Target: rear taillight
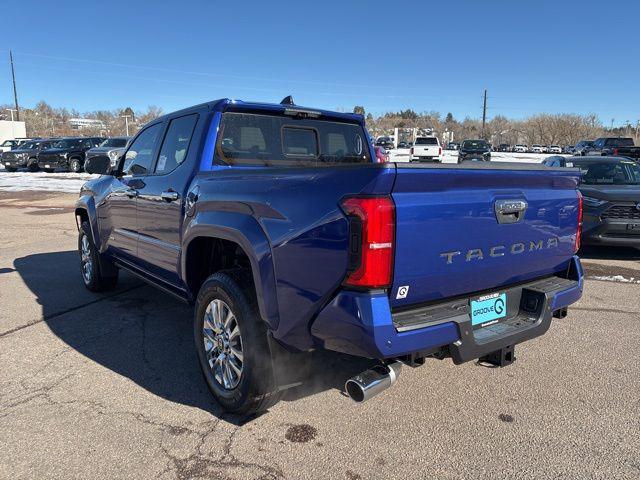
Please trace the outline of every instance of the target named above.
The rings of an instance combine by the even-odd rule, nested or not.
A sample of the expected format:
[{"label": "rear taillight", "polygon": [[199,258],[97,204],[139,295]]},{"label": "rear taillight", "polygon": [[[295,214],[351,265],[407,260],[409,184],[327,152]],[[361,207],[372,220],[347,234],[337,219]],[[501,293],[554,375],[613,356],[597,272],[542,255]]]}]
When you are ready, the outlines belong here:
[{"label": "rear taillight", "polygon": [[414,149],[412,146],[410,149],[410,155],[413,155],[414,153]]},{"label": "rear taillight", "polygon": [[613,155],[616,156],[618,155],[618,150],[619,152],[618,148],[614,148],[613,151]]},{"label": "rear taillight", "polygon": [[583,198],[581,193],[577,190],[578,198],[578,222],[576,236],[575,240],[574,251],[577,253],[580,248],[581,244],[581,238],[583,219]]},{"label": "rear taillight", "polygon": [[342,202],[342,207],[349,219],[349,263],[347,275],[343,284],[349,286],[363,288],[385,288],[391,285],[392,279],[395,227],[395,207],[393,201],[390,197],[354,197],[348,198]]},{"label": "rear taillight", "polygon": [[439,156],[442,155],[442,147],[439,147],[439,155],[438,153]]}]

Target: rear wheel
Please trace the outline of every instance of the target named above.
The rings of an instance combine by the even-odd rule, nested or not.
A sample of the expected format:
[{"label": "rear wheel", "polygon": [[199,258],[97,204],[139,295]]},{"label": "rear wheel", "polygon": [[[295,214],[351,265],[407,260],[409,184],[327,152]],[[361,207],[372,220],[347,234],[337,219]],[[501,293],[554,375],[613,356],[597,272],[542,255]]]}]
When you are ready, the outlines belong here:
[{"label": "rear wheel", "polygon": [[8,172],[16,172],[17,170],[17,168],[8,166],[5,166],[5,170]]},{"label": "rear wheel", "polygon": [[54,171],[54,169],[48,168],[44,168],[43,171],[47,173],[53,173]]},{"label": "rear wheel", "polygon": [[281,396],[277,391],[272,360],[268,343],[266,326],[259,314],[252,286],[247,274],[241,270],[229,270],[211,275],[203,284],[198,295],[194,321],[194,338],[199,361],[204,377],[211,392],[221,406],[226,410],[238,414],[247,415],[263,411],[277,402]]},{"label": "rear wheel", "polygon": [[106,291],[115,288],[118,278],[118,271],[115,267],[110,269],[111,274],[102,271],[99,254],[94,244],[89,223],[86,221],[82,223],[78,241],[78,248],[80,256],[80,263],[82,278],[86,288],[93,292]]}]

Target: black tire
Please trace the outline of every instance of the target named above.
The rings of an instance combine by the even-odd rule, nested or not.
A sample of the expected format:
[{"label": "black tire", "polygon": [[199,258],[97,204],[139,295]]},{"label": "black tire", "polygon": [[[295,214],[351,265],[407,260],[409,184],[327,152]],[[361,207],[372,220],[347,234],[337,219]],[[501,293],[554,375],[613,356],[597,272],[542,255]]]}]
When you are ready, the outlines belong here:
[{"label": "black tire", "polygon": [[5,166],[5,170],[8,172],[16,172],[17,170],[17,168],[13,167]]},{"label": "black tire", "polygon": [[80,159],[78,158],[73,158],[69,160],[69,170],[74,173],[80,173],[84,171],[83,166]]},{"label": "black tire", "polygon": [[49,168],[45,168],[42,170],[46,173],[53,173],[54,171],[54,169]]},{"label": "black tire", "polygon": [[[99,254],[93,240],[89,223],[86,221],[82,222],[78,240],[78,249],[80,257],[80,269],[83,282],[86,288],[93,292],[98,292],[112,290],[117,285],[118,277],[118,270],[115,266],[111,266],[109,274],[103,273],[104,259],[102,263]],[[85,238],[88,243],[88,252],[83,251],[83,244]],[[87,275],[86,262],[91,260],[90,273]]]},{"label": "black tire", "polygon": [[34,158],[29,160],[27,164],[27,168],[29,172],[35,172],[39,170],[37,159]]},{"label": "black tire", "polygon": [[[279,401],[281,393],[277,391],[272,358],[267,337],[267,328],[258,311],[253,284],[250,279],[250,274],[241,270],[228,270],[213,274],[204,282],[197,297],[194,320],[194,340],[202,373],[211,392],[219,404],[227,411],[241,415],[251,415],[265,410]],[[208,358],[203,331],[205,315],[208,307],[215,300],[221,300],[233,313],[239,332],[243,357],[238,383],[232,388],[226,388],[216,379]]]}]

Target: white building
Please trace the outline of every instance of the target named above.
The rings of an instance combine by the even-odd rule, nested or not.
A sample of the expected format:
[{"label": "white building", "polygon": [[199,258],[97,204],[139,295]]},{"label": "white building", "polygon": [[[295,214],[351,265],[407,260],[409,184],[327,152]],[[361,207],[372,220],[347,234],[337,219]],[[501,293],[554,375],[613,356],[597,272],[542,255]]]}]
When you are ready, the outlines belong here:
[{"label": "white building", "polygon": [[77,118],[69,118],[68,122],[71,128],[80,130],[86,128],[91,128],[106,129],[105,123],[100,120],[95,119]]},{"label": "white building", "polygon": [[18,138],[26,138],[26,129],[25,122],[21,121],[0,120],[0,144],[7,140],[12,140]]}]

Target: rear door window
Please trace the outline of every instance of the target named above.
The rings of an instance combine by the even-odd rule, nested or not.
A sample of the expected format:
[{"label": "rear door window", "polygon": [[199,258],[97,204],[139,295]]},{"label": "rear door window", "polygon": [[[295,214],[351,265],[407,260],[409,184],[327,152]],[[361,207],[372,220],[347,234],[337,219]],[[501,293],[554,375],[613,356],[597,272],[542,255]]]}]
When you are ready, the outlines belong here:
[{"label": "rear door window", "polygon": [[353,123],[286,116],[226,112],[222,116],[215,153],[215,162],[230,165],[236,164],[259,165],[313,165],[355,163],[371,163],[368,144],[363,128],[358,123]]},{"label": "rear door window", "polygon": [[198,117],[196,113],[171,120],[163,142],[155,169],[155,173],[163,174],[171,172],[183,163],[186,158],[188,150]]}]

